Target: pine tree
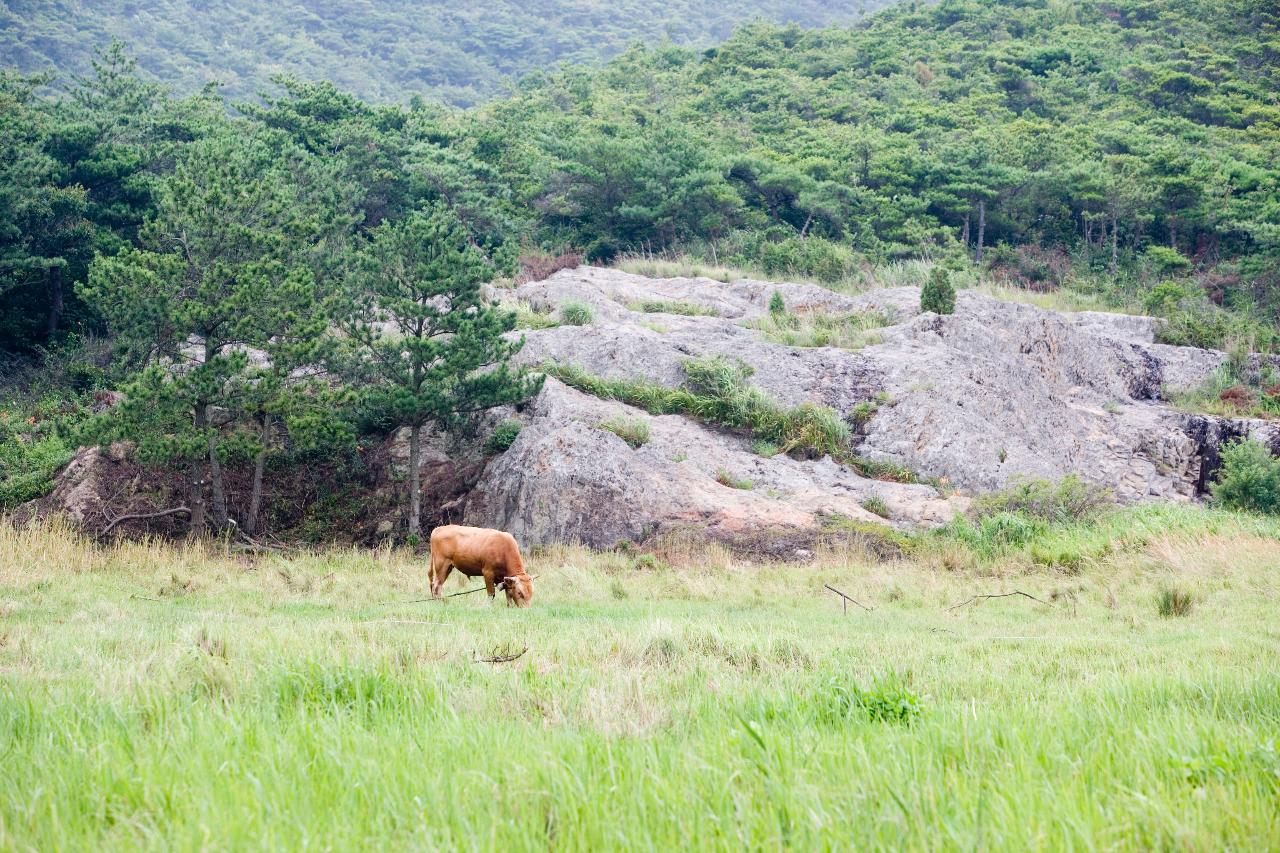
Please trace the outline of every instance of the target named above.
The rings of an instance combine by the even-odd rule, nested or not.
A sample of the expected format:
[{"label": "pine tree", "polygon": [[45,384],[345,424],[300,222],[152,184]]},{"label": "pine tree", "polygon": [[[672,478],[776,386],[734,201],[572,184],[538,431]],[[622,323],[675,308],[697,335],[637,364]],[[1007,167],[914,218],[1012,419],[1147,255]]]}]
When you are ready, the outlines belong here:
[{"label": "pine tree", "polygon": [[922,311],[940,314],[953,314],[955,309],[956,293],[946,269],[936,265],[932,270],[928,280],[921,290],[920,306]]},{"label": "pine tree", "polygon": [[421,535],[421,484],[419,471],[422,429],[428,424],[450,427],[467,415],[525,398],[536,391],[540,382],[513,369],[508,362],[524,343],[502,337],[514,328],[515,316],[484,303],[480,287],[492,274],[492,267],[471,242],[454,214],[441,205],[378,226],[355,260],[351,277],[353,305],[348,331],[360,349],[360,367],[369,377],[365,400],[391,423],[410,431],[408,534]]},{"label": "pine tree", "polygon": [[224,528],[230,517],[221,469],[233,441],[247,447],[240,421],[261,377],[261,367],[251,368],[250,351],[267,351],[274,341],[291,337],[290,328],[321,318],[310,269],[300,259],[299,249],[315,239],[318,224],[306,215],[279,152],[234,124],[188,146],[174,172],[157,186],[155,214],[140,231],[141,247],[95,261],[85,293],[106,316],[122,355],[147,369],[124,389],[127,402],[104,424],[101,440],[124,438],[137,442],[141,458],[185,463],[188,469],[192,534],[206,530],[206,483],[215,527]]}]

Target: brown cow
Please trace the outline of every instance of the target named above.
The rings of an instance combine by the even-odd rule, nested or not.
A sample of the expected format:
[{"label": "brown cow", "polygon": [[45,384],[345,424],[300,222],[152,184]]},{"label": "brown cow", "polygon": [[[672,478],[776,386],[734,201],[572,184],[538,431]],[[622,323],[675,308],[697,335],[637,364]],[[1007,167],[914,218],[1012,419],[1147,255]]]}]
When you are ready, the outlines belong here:
[{"label": "brown cow", "polygon": [[505,590],[508,603],[523,607],[528,605],[533,594],[532,580],[527,574],[515,539],[508,533],[490,529],[453,525],[446,525],[433,529],[430,539],[430,576],[432,597],[439,597],[444,582],[453,568],[470,577],[483,576],[490,599],[495,598],[495,589],[499,584]]}]

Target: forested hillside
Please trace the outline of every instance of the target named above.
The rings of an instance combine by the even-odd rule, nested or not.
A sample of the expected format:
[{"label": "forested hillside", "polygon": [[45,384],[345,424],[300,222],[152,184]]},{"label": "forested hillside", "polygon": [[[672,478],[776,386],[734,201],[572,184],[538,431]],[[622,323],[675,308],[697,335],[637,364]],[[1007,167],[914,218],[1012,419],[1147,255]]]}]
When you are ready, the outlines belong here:
[{"label": "forested hillside", "polygon": [[520,248],[572,249],[603,262],[629,252],[690,254],[775,274],[841,282],[867,264],[922,257],[975,266],[1041,291],[1068,285],[1186,320],[1174,326],[1190,341],[1222,345],[1228,326],[1209,310],[1215,303],[1274,320],[1280,300],[1280,16],[1263,0],[1111,0],[1095,2],[949,0],[936,5],[905,4],[874,16],[867,27],[816,30],[755,24],[705,52],[668,47],[629,50],[602,69],[578,68],[528,79],[518,94],[466,112],[421,103],[412,107],[370,105],[328,83],[288,82],[264,103],[230,116],[217,96],[179,100],[140,78],[118,48],[65,98],[42,99],[35,80],[5,77],[5,285],[5,349],[21,349],[57,330],[64,311],[99,329],[97,314],[76,295],[96,251],[109,255],[135,242],[139,225],[158,216],[153,194],[193,139],[227,133],[259,138],[280,158],[308,164],[341,200],[331,212],[367,228],[437,201],[453,209],[500,269],[509,269]]},{"label": "forested hillside", "polygon": [[[440,329],[425,325],[417,372],[372,375],[370,358],[404,353],[372,332],[408,303],[427,313],[443,287],[463,304],[478,305],[478,281],[546,266],[544,252],[601,263],[679,259],[731,265],[757,276],[814,280],[846,291],[880,283],[903,261],[923,260],[965,284],[1002,282],[1025,291],[1083,292],[1093,304],[1157,314],[1160,341],[1230,351],[1238,369],[1257,351],[1276,351],[1280,296],[1280,17],[1262,0],[1109,0],[1094,2],[950,0],[892,8],[860,27],[815,30],[756,23],[712,49],[632,48],[601,68],[582,67],[528,77],[517,94],[470,109],[369,103],[330,84],[286,79],[261,103],[229,102],[215,92],[179,98],[140,75],[117,44],[62,96],[45,97],[42,80],[6,74],[0,81],[0,348],[23,363],[64,365],[41,381],[82,389],[127,387],[140,404],[136,423],[100,435],[156,436],[160,458],[190,460],[196,435],[208,438],[210,460],[256,447],[258,465],[355,432],[456,421],[448,401],[520,394],[519,382],[464,392],[462,365],[500,364],[509,354],[496,341],[517,319],[487,312],[447,375],[422,385]],[[237,352],[245,344],[273,352],[280,365],[343,376],[352,388],[383,388],[387,396],[325,399],[316,418],[316,388],[290,388],[293,369],[271,379],[281,397],[254,401],[265,385]],[[70,436],[44,445],[26,432],[55,429],[19,410],[9,413],[0,466],[45,477],[67,458]],[[1280,385],[1268,372],[1235,370],[1190,406],[1270,413]],[[188,341],[210,339],[217,368],[199,388],[163,372],[189,356]],[[338,324],[365,348],[359,356],[292,346]],[[197,417],[174,434],[183,417],[212,408],[237,414],[222,432]],[[417,254],[451,245],[465,253],[446,262]],[[322,420],[327,436],[279,436],[279,428],[312,430]],[[391,390],[408,375],[420,385],[406,398]],[[416,297],[379,292],[400,280]],[[110,343],[117,357],[93,360]]]},{"label": "forested hillside", "polygon": [[94,48],[105,48],[114,37],[129,42],[144,72],[185,92],[211,81],[221,82],[231,98],[247,98],[266,87],[273,75],[284,73],[325,81],[368,98],[403,101],[413,94],[432,96],[457,104],[470,104],[498,92],[514,77],[561,62],[590,63],[612,56],[634,41],[704,45],[727,38],[735,27],[754,18],[812,26],[851,22],[887,0],[795,0],[680,0],[658,3],[641,0],[532,0],[525,2],[450,3],[439,0],[286,0],[266,4],[251,0],[100,0],[6,0],[0,3],[0,62],[31,72],[52,70],[60,74],[86,71]]}]

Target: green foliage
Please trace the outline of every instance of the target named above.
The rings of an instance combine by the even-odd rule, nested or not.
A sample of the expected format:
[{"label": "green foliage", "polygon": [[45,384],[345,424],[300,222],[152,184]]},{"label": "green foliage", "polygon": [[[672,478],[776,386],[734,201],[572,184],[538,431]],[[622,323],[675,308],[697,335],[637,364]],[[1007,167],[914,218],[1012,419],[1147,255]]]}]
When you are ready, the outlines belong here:
[{"label": "green foliage", "polygon": [[1214,502],[1230,509],[1269,514],[1280,514],[1280,458],[1275,457],[1265,445],[1253,440],[1241,439],[1224,447],[1221,452],[1221,465],[1216,482],[1210,487]]},{"label": "green foliage", "polygon": [[461,104],[474,104],[512,85],[512,80],[567,62],[591,63],[620,53],[638,41],[703,46],[722,38],[734,27],[755,17],[812,26],[849,21],[883,3],[758,0],[678,0],[658,8],[632,0],[603,5],[597,2],[552,3],[547,0],[526,3],[498,0],[482,10],[435,1],[375,0],[357,9],[342,4],[319,6],[300,0],[265,5],[247,0],[156,0],[142,12],[125,2],[101,4],[88,17],[70,0],[51,0],[33,7],[12,6],[0,31],[0,53],[31,70],[85,71],[93,49],[120,34],[134,46],[146,71],[192,92],[213,78],[224,83],[231,98],[244,101],[264,90],[280,68],[307,79],[329,79],[370,99],[400,101],[411,95]]},{"label": "green foliage", "polygon": [[650,428],[647,420],[637,417],[618,417],[598,424],[600,428],[613,433],[623,440],[634,449],[641,447],[649,441],[650,435]]},{"label": "green foliage", "polygon": [[731,429],[743,431],[788,453],[795,451],[818,455],[829,454],[842,459],[848,456],[849,429],[832,409],[807,403],[788,410],[780,407],[757,388],[747,383],[752,371],[746,364],[717,357],[704,357],[685,361],[686,387],[675,389],[634,381],[602,379],[571,365],[543,364],[543,371],[580,390],[605,399],[614,399],[656,414],[677,413]]},{"label": "green foliage", "polygon": [[1280,418],[1280,373],[1270,367],[1255,369],[1250,365],[1248,357],[1236,358],[1242,353],[1238,350],[1231,354],[1226,362],[1199,386],[1189,389],[1174,389],[1167,391],[1165,395],[1171,405],[1188,412],[1211,414],[1226,417],[1253,417],[1265,419]]},{"label": "green foliage", "polygon": [[[95,260],[83,295],[97,306],[116,334],[116,347],[125,358],[146,366],[124,389],[126,400],[99,417],[94,433],[97,441],[133,440],[143,461],[208,466],[214,524],[224,526],[230,516],[220,467],[231,455],[256,453],[265,428],[257,436],[242,427],[253,417],[288,417],[286,393],[292,368],[314,361],[329,317],[316,294],[314,271],[307,252],[326,236],[329,211],[320,209],[298,191],[299,166],[289,154],[241,128],[213,118],[207,137],[187,145],[174,171],[156,186],[156,212],[139,233],[140,247]],[[192,523],[195,530],[204,530],[202,476],[193,470]],[[251,366],[247,346],[264,350],[272,367]],[[230,423],[216,423],[215,411]]]},{"label": "green foliage", "polygon": [[509,449],[516,439],[523,426],[519,420],[507,419],[498,424],[486,439],[484,449],[486,453],[495,454],[502,453]]},{"label": "green foliage", "polygon": [[567,325],[578,326],[590,325],[594,319],[594,315],[590,307],[582,302],[574,300],[568,300],[561,304],[559,311],[562,322]]},{"label": "green foliage", "polygon": [[556,327],[560,324],[547,312],[534,310],[525,303],[521,302],[516,305],[514,328],[520,330],[537,330]]},{"label": "green foliage", "polygon": [[923,712],[923,699],[907,687],[904,679],[894,672],[877,677],[870,688],[864,688],[839,677],[833,677],[812,699],[816,719],[825,724],[844,724],[854,721],[883,722],[909,725],[917,720]]},{"label": "green foliage", "polygon": [[1177,251],[1164,246],[1152,245],[1147,248],[1144,254],[1144,262],[1155,275],[1162,276],[1183,272],[1191,268],[1191,262]]},{"label": "green foliage", "polygon": [[776,317],[787,314],[787,310],[785,302],[780,291],[774,290],[771,296],[768,307],[770,314]]},{"label": "green foliage", "polygon": [[931,312],[943,315],[953,314],[955,309],[956,293],[948,272],[945,268],[938,266],[931,271],[929,278],[921,290],[920,299],[920,307],[922,312]]},{"label": "green foliage", "polygon": [[1055,483],[1040,479],[1021,480],[1004,491],[984,495],[974,501],[970,511],[972,516],[979,519],[1004,515],[1015,515],[1051,523],[1067,523],[1084,521],[1094,516],[1110,503],[1110,493],[1106,490],[1089,484],[1077,475],[1072,474]]},{"label": "green foliage", "polygon": [[1189,302],[1194,301],[1196,295],[1185,283],[1170,281],[1162,281],[1143,297],[1143,307],[1148,313],[1158,316],[1167,317],[1175,314],[1178,308]]},{"label": "green foliage", "polygon": [[31,441],[24,441],[10,434],[0,444],[0,511],[12,509],[23,503],[42,497],[52,491],[54,474],[70,460],[74,451],[74,446],[61,436],[55,434],[43,436]]},{"label": "green foliage", "polygon": [[91,415],[92,398],[84,394],[72,394],[56,391],[23,395],[13,391],[11,398],[0,404],[0,512],[12,509],[23,503],[45,496],[52,490],[54,475],[73,457],[80,428]]},{"label": "green foliage", "polygon": [[419,461],[421,429],[428,424],[451,427],[477,412],[522,400],[536,392],[541,382],[510,366],[509,359],[522,347],[523,339],[509,341],[502,336],[513,329],[516,316],[484,301],[480,287],[493,273],[484,255],[468,242],[466,228],[448,208],[435,206],[377,226],[359,249],[347,275],[352,301],[344,322],[357,350],[348,370],[361,386],[366,403],[394,426],[409,428],[409,535],[419,536],[421,490]]}]

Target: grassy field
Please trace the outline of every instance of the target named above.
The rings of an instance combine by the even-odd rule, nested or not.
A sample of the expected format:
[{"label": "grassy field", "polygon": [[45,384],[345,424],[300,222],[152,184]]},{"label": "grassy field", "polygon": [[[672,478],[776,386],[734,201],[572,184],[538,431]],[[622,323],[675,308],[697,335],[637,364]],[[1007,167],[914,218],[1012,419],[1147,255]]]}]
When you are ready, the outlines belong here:
[{"label": "grassy field", "polygon": [[[996,560],[958,559],[956,542],[922,548],[910,561],[878,562],[856,548],[821,553],[810,565],[746,565],[721,552],[670,551],[651,559],[558,547],[532,556],[530,571],[540,575],[531,609],[491,606],[482,594],[423,604],[426,563],[404,552],[343,552],[256,560],[158,544],[89,545],[58,529],[17,530],[0,522],[0,850],[135,848],[502,849],[1263,849],[1280,847],[1280,525],[1201,510],[1166,508],[1127,514],[1109,524],[1137,531],[1072,575],[1048,570],[1016,552]],[[1044,600],[1013,596],[947,609],[973,595],[1016,590]],[[874,609],[843,611],[828,581]],[[512,663],[476,659],[528,648]],[[1178,611],[1173,591],[1190,596],[1190,611]]]}]

